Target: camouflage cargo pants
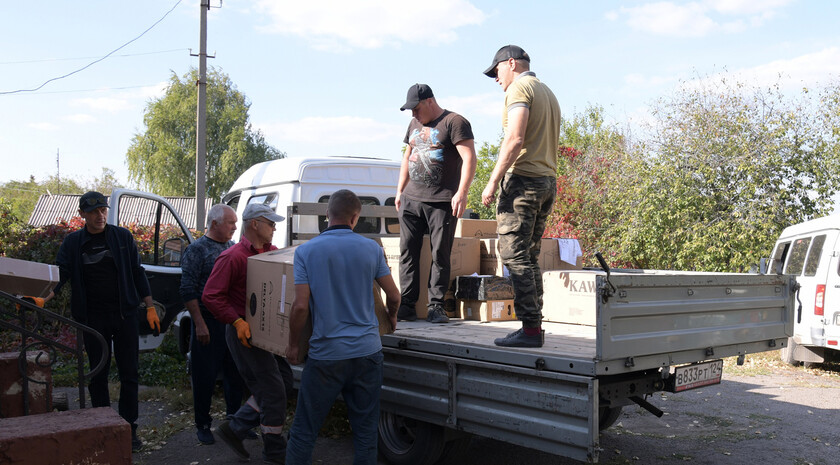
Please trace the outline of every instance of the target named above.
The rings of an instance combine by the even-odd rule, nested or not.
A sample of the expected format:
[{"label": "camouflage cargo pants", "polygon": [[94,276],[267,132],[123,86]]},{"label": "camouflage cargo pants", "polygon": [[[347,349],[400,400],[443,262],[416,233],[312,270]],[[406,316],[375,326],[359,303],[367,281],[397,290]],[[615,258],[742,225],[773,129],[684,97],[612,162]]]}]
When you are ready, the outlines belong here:
[{"label": "camouflage cargo pants", "polygon": [[524,327],[540,327],[543,290],[541,272],[538,263],[542,236],[544,232],[546,220],[552,210],[556,192],[556,179],[552,177],[528,177],[507,173],[503,179],[497,206],[497,216],[500,258],[509,271],[515,293],[514,304],[516,315],[523,323]]}]

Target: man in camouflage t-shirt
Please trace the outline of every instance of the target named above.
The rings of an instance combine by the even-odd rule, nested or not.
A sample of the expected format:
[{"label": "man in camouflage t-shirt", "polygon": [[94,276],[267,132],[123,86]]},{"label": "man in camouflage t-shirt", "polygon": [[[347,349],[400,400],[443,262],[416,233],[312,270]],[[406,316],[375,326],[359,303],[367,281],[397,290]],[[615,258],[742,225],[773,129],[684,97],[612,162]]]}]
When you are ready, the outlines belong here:
[{"label": "man in camouflage t-shirt", "polygon": [[413,118],[408,128],[404,141],[407,145],[402,162],[395,203],[400,215],[400,274],[401,302],[398,314],[399,319],[413,321],[417,317],[415,309],[420,291],[419,266],[423,237],[427,232],[430,236],[432,260],[430,274],[428,311],[427,320],[434,323],[445,323],[449,321],[443,308],[444,296],[450,284],[450,256],[457,220],[465,210],[469,188],[475,172],[476,158],[472,131],[469,123],[464,117],[439,107],[430,87],[424,84],[415,84],[409,88],[406,102],[400,110],[411,110]]}]

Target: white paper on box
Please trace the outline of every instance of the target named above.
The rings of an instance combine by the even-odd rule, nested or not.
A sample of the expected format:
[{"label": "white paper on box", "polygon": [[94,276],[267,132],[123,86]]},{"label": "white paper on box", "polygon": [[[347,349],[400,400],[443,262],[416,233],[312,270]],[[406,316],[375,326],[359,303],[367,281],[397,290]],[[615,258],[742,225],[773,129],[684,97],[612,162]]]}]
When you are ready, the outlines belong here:
[{"label": "white paper on box", "polygon": [[504,307],[505,302],[501,301],[493,301],[492,304],[492,317],[495,319],[501,318]]},{"label": "white paper on box", "polygon": [[281,294],[280,301],[281,305],[279,305],[280,311],[281,314],[285,314],[285,307],[284,303],[286,302],[286,294],[285,296],[286,291],[287,277],[285,274],[282,277]]}]

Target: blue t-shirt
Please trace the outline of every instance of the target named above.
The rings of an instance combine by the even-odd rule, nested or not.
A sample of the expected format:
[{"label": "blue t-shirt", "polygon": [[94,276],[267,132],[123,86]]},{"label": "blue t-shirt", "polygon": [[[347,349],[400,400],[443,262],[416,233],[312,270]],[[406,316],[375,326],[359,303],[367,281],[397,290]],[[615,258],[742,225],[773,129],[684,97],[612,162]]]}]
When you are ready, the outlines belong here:
[{"label": "blue t-shirt", "polygon": [[295,252],[294,263],[295,284],[308,284],[310,288],[310,308],[313,324],[313,329],[308,356],[317,360],[340,360],[368,356],[382,349],[374,306],[373,289],[374,280],[390,273],[381,247],[374,241],[357,234],[348,229],[330,229],[297,248]]}]

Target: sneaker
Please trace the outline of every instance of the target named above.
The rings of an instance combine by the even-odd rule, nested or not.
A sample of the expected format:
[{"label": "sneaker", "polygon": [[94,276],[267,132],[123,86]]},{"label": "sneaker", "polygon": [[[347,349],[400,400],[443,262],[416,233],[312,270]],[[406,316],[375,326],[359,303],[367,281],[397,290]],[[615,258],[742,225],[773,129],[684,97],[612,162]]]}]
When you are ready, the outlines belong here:
[{"label": "sneaker", "polygon": [[137,452],[142,449],[143,445],[143,443],[139,438],[136,433],[133,429],[132,433],[132,437],[131,441],[132,447],[132,452]]},{"label": "sneaker", "polygon": [[215,443],[215,439],[209,427],[210,426],[199,426],[196,433],[198,439],[201,444],[207,445],[211,445]]},{"label": "sneaker", "polygon": [[433,305],[428,308],[428,313],[426,319],[428,322],[435,323],[447,323],[450,321],[443,308],[441,305]]},{"label": "sneaker", "polygon": [[535,335],[531,336],[526,334],[522,328],[518,330],[510,333],[503,338],[497,338],[493,341],[495,345],[505,347],[542,347],[544,343],[544,331],[541,330],[540,335]]},{"label": "sneaker", "polygon": [[414,306],[400,305],[397,317],[398,321],[416,321],[417,317],[416,312]]},{"label": "sneaker", "polygon": [[234,432],[230,427],[228,421],[225,421],[216,428],[216,432],[220,437],[236,454],[240,459],[249,459],[250,455],[243,445],[242,441]]}]

